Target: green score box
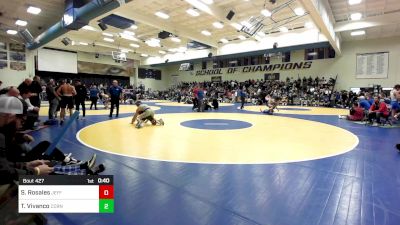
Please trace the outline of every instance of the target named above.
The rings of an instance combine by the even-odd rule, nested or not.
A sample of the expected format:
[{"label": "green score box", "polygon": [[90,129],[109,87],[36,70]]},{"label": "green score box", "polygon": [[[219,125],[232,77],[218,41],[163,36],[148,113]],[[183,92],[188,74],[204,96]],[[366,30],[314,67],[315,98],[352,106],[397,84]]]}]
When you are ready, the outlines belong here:
[{"label": "green score box", "polygon": [[112,199],[99,199],[99,213],[114,213],[114,200]]}]

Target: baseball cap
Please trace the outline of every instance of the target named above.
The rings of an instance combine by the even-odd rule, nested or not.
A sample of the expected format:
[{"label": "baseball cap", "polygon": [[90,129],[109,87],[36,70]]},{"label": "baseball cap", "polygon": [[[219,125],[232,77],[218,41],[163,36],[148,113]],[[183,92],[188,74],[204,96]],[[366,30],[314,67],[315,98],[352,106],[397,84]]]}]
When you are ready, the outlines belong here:
[{"label": "baseball cap", "polygon": [[15,115],[24,113],[24,109],[23,104],[19,99],[15,97],[1,96],[0,99],[0,113],[15,114]]}]

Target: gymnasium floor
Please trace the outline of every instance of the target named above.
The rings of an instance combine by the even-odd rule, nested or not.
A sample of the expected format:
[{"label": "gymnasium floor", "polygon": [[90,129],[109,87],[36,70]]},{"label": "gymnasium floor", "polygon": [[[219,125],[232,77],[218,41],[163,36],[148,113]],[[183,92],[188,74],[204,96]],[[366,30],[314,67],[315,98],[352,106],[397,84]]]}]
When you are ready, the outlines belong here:
[{"label": "gymnasium floor", "polygon": [[[65,152],[72,152],[78,159],[88,159],[94,152],[98,156],[97,162],[106,164],[106,173],[114,175],[115,185],[115,214],[48,214],[49,224],[77,224],[198,225],[246,225],[255,224],[278,225],[348,224],[359,225],[372,225],[400,224],[400,155],[393,146],[400,141],[400,129],[369,127],[338,119],[337,114],[347,114],[346,110],[280,106],[281,110],[274,116],[262,115],[259,111],[260,106],[250,106],[243,110],[238,110],[236,105],[221,106],[218,112],[193,113],[190,107],[166,102],[148,102],[156,111],[156,117],[165,119],[165,127],[145,127],[138,130],[128,123],[135,106],[125,106],[119,119],[109,119],[106,111],[91,111],[85,120],[76,120],[59,146]],[[33,133],[36,141],[54,138],[61,127],[53,126]]]}]

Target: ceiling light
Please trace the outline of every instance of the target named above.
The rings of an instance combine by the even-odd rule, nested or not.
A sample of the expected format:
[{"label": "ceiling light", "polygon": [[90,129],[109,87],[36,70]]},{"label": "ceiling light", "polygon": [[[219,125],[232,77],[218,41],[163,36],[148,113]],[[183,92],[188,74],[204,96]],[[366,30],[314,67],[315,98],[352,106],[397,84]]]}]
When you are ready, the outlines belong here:
[{"label": "ceiling light", "polygon": [[124,33],[119,33],[121,38],[133,41],[140,41],[138,39],[130,35],[128,35]]},{"label": "ceiling light", "polygon": [[243,21],[240,23],[244,26],[248,28],[252,27],[252,25],[247,21]]},{"label": "ceiling light", "polygon": [[135,30],[136,29],[138,28],[137,25],[134,24],[130,26],[130,28]]},{"label": "ceiling light", "polygon": [[227,39],[223,38],[219,40],[223,43],[228,43],[229,41]]},{"label": "ceiling light", "polygon": [[279,29],[280,31],[285,33],[289,31],[287,27],[280,27]]},{"label": "ceiling light", "polygon": [[104,41],[110,42],[114,42],[114,40],[110,38],[103,38]]},{"label": "ceiling light", "polygon": [[113,34],[108,33],[104,32],[102,33],[104,36],[113,37]]},{"label": "ceiling light", "polygon": [[224,27],[223,23],[219,22],[214,22],[213,25],[215,28],[222,29]]},{"label": "ceiling light", "polygon": [[362,14],[360,13],[355,13],[351,14],[350,18],[351,16],[351,20],[360,20],[362,18]]},{"label": "ceiling light", "polygon": [[145,42],[148,46],[153,47],[160,47],[160,40],[155,38],[152,38],[145,41]]},{"label": "ceiling light", "polygon": [[241,40],[245,40],[247,38],[245,36],[241,35],[240,35],[237,37]]},{"label": "ceiling light", "polygon": [[182,53],[186,51],[188,49],[185,47],[180,47],[177,49],[179,53],[180,51]]},{"label": "ceiling light", "polygon": [[294,9],[295,14],[298,16],[303,16],[305,13],[304,9],[299,7],[299,8]]},{"label": "ceiling light", "polygon": [[89,44],[85,42],[79,42],[80,45],[84,45],[87,46]]},{"label": "ceiling light", "polygon": [[130,46],[135,48],[139,48],[140,46],[136,44],[132,43],[131,42]]},{"label": "ceiling light", "polygon": [[27,25],[27,21],[19,20],[18,19],[15,23],[16,25],[21,26],[26,26]]},{"label": "ceiling light", "polygon": [[166,52],[162,50],[160,50],[159,53],[162,54],[166,54]]},{"label": "ceiling light", "polygon": [[263,9],[262,11],[261,9],[261,14],[266,17],[270,17],[272,14],[269,10],[265,9]]},{"label": "ceiling light", "polygon": [[214,1],[212,0],[200,0],[203,2],[209,5],[212,4],[213,4]]},{"label": "ceiling light", "polygon": [[30,6],[27,8],[27,11],[28,13],[37,15],[38,14],[41,12],[41,9],[36,7]]},{"label": "ceiling light", "polygon": [[197,10],[193,8],[189,8],[189,9],[185,11],[192,16],[196,17],[200,15],[198,11]]},{"label": "ceiling light", "polygon": [[121,49],[120,51],[123,53],[129,53],[131,51],[127,49]]},{"label": "ceiling light", "polygon": [[66,14],[64,14],[62,19],[65,26],[67,26],[73,23],[74,19],[72,15]]},{"label": "ceiling light", "polygon": [[314,24],[311,22],[306,22],[305,25],[305,27],[310,29],[314,27]]},{"label": "ceiling light", "polygon": [[349,5],[353,5],[361,3],[361,0],[349,0],[348,3]]},{"label": "ceiling light", "polygon": [[198,0],[184,0],[187,2],[197,9],[198,9],[209,14],[212,14],[212,12],[208,5],[203,3],[202,1]]},{"label": "ceiling light", "polygon": [[351,32],[351,36],[356,36],[365,35],[366,32],[363,30],[358,30],[360,31],[355,31]]},{"label": "ceiling light", "polygon": [[202,34],[206,36],[210,36],[211,34],[209,31],[205,30],[201,31]]},{"label": "ceiling light", "polygon": [[177,48],[172,48],[167,50],[170,52],[177,52],[178,51]]},{"label": "ceiling light", "polygon": [[242,29],[242,25],[241,25],[237,23],[231,23],[231,26],[235,28],[237,30],[241,30]]},{"label": "ceiling light", "polygon": [[265,37],[266,35],[264,32],[260,31],[261,32],[257,32],[257,35],[261,37]]},{"label": "ceiling light", "polygon": [[174,42],[178,42],[176,43],[182,42],[180,41],[182,40],[177,37],[171,37],[170,40]]},{"label": "ceiling light", "polygon": [[15,30],[7,30],[7,34],[13,35],[17,34],[17,31]]},{"label": "ceiling light", "polygon": [[88,25],[85,26],[81,28],[85,30],[95,31],[96,29]]},{"label": "ceiling light", "polygon": [[136,34],[134,32],[126,30],[123,31],[124,34],[133,36]]},{"label": "ceiling light", "polygon": [[142,57],[148,57],[148,55],[146,54],[141,54]]},{"label": "ceiling light", "polygon": [[169,17],[170,16],[165,13],[160,11],[158,11],[154,14],[157,16],[163,19],[168,19]]}]

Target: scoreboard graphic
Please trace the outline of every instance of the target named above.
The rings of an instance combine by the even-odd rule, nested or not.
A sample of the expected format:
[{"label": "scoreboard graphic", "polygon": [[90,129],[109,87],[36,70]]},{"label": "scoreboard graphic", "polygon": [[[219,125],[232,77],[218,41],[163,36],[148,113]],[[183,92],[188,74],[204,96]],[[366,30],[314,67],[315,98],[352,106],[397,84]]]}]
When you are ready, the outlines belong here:
[{"label": "scoreboard graphic", "polygon": [[114,213],[114,196],[113,175],[107,175],[105,176],[22,176],[19,178],[18,195],[18,203],[19,213]]}]

